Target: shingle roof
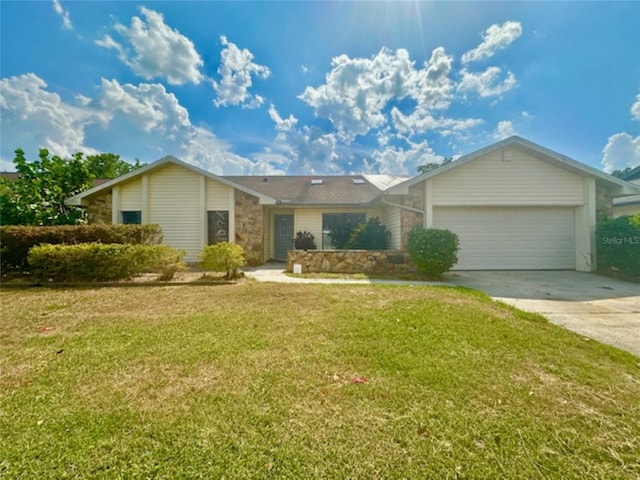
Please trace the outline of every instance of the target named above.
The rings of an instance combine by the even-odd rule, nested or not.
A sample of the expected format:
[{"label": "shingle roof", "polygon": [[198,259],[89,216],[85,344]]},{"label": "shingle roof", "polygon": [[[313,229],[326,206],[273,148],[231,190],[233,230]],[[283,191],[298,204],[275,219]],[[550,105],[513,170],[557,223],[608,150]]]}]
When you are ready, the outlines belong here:
[{"label": "shingle roof", "polygon": [[[319,176],[223,176],[228,180],[232,182],[262,193],[283,203],[289,203],[293,205],[312,205],[316,204],[331,205],[367,204],[373,201],[383,192],[363,175],[347,176]],[[360,184],[353,181],[358,179]]]}]

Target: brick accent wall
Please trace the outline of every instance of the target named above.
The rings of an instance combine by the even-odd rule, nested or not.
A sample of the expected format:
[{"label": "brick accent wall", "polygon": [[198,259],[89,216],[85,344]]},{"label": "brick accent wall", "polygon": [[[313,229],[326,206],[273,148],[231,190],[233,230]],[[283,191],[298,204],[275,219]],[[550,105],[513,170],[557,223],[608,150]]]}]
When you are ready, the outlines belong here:
[{"label": "brick accent wall", "polygon": [[235,242],[244,248],[247,264],[252,266],[259,265],[264,263],[264,212],[258,198],[241,191],[235,189],[235,229],[236,233]]}]

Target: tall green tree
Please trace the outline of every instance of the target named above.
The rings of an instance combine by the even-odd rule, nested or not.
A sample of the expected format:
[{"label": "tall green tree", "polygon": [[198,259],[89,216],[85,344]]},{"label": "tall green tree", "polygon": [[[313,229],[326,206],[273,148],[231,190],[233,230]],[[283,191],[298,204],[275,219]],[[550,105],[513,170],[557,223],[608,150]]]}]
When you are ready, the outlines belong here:
[{"label": "tall green tree", "polygon": [[28,162],[22,149],[16,149],[13,163],[17,173],[17,179],[13,182],[4,178],[0,179],[0,225],[49,225],[82,223],[86,218],[86,213],[82,208],[69,206],[63,202],[68,198],[92,187],[94,178],[114,178],[144,166],[137,160],[133,165],[123,161],[117,154],[103,153],[84,157],[82,152],[77,152],[70,158],[66,159],[56,156],[51,156],[48,150],[40,148],[38,160]]},{"label": "tall green tree", "polygon": [[36,225],[74,224],[83,221],[85,213],[82,209],[65,205],[64,200],[92,186],[93,177],[80,152],[67,159],[50,155],[48,149],[40,149],[38,160],[28,162],[22,149],[16,149],[14,163],[18,177],[13,183],[3,178],[0,199],[0,220],[1,224]]},{"label": "tall green tree", "polygon": [[118,177],[144,166],[137,158],[135,163],[131,164],[121,159],[119,155],[111,153],[101,153],[94,155],[90,155],[86,157],[86,161],[89,171],[98,179],[109,179]]}]

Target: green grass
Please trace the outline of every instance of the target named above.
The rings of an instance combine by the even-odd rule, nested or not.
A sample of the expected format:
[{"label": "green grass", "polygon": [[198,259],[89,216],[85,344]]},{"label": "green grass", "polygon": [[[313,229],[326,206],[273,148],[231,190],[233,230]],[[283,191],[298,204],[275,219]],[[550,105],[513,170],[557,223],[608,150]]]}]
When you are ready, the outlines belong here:
[{"label": "green grass", "polygon": [[[0,478],[389,478],[628,479],[640,477],[640,370],[637,357],[563,330],[534,315],[522,313],[471,290],[417,287],[263,284],[248,281],[237,285],[83,289],[12,289],[0,291]],[[366,377],[368,383],[352,383],[354,376]]]}]

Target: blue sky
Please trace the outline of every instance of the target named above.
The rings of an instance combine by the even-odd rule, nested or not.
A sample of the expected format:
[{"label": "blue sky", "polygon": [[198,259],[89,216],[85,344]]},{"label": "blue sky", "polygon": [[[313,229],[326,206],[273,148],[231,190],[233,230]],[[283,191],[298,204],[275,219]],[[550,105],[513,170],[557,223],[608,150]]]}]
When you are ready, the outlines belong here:
[{"label": "blue sky", "polygon": [[0,1],[0,109],[0,170],[12,170],[13,151],[20,146],[33,159],[42,146],[57,154],[113,152],[130,161],[150,162],[169,154],[218,174],[392,173],[415,174],[417,165],[465,154],[515,134],[605,171],[640,164],[640,2],[204,2],[74,2],[57,0],[29,2]]}]

